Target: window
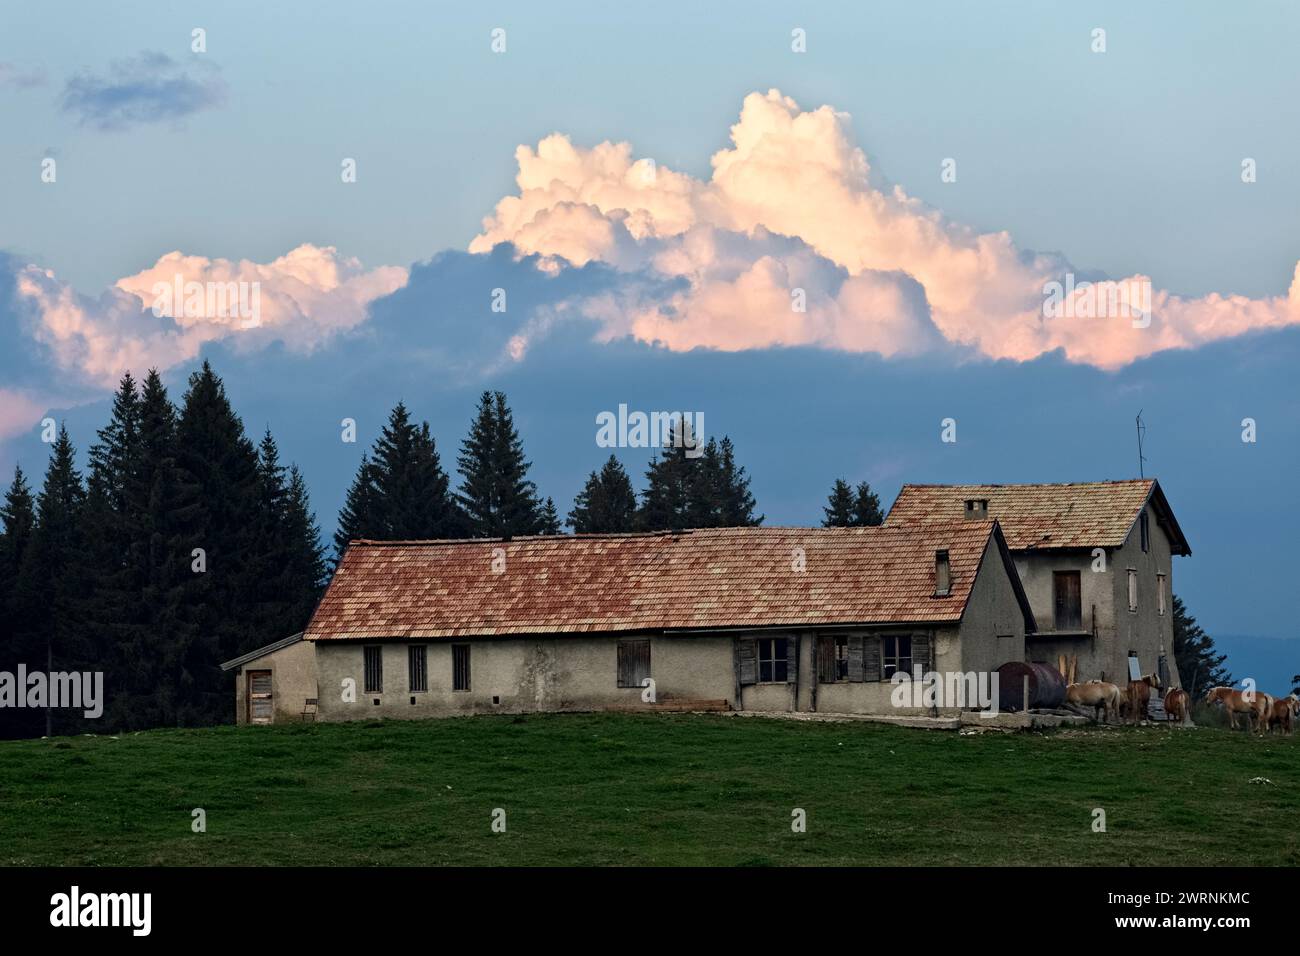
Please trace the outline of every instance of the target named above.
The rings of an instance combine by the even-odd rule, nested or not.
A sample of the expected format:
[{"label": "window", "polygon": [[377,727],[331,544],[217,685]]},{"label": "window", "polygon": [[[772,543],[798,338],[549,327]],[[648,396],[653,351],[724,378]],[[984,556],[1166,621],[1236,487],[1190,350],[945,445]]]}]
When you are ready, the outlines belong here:
[{"label": "window", "polygon": [[408,672],[409,690],[413,693],[427,692],[428,688],[427,681],[427,653],[425,645],[413,645],[408,648]]},{"label": "window", "polygon": [[1128,604],[1130,612],[1134,612],[1138,610],[1138,572],[1134,569],[1128,569]]},{"label": "window", "polygon": [[912,640],[910,636],[886,636],[882,638],[882,680],[889,681],[896,672],[903,672],[910,675],[912,671]]},{"label": "window", "polygon": [[759,661],[759,683],[785,683],[788,679],[787,638],[765,638],[758,641]]},{"label": "window", "polygon": [[618,641],[617,650],[617,686],[621,688],[638,688],[642,686],[642,681],[651,677],[650,660],[650,639],[627,639]]},{"label": "window", "polygon": [[1166,574],[1157,572],[1158,610],[1158,614],[1162,616],[1166,614]]},{"label": "window", "polygon": [[1150,543],[1149,524],[1148,513],[1144,510],[1140,515],[1139,522],[1141,549],[1144,553],[1149,552]]},{"label": "window", "polygon": [[1054,571],[1054,608],[1055,630],[1060,631],[1080,630],[1082,626],[1081,606],[1081,576],[1079,571]]},{"label": "window", "polygon": [[936,550],[935,557],[936,586],[935,591],[936,596],[946,596],[950,594],[951,584],[951,578],[949,552],[945,550]]},{"label": "window", "polygon": [[470,659],[470,645],[464,644],[457,644],[452,646],[453,666],[453,691],[469,691],[471,686]]},{"label": "window", "polygon": [[849,638],[845,635],[836,635],[832,636],[820,636],[817,640],[817,666],[819,683],[831,683],[847,681],[849,677]]},{"label": "window", "polygon": [[366,646],[364,650],[364,683],[365,693],[381,694],[383,689],[382,672],[382,646]]}]

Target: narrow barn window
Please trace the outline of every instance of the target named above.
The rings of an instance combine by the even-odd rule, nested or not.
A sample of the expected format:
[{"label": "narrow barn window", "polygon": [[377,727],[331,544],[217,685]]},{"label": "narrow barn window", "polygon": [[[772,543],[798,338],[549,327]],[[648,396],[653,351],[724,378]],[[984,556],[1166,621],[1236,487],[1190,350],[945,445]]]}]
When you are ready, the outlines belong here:
[{"label": "narrow barn window", "polygon": [[1157,572],[1157,579],[1158,603],[1158,614],[1162,616],[1166,614],[1166,574]]},{"label": "narrow barn window", "polygon": [[1060,631],[1080,630],[1082,626],[1081,603],[1081,576],[1079,571],[1058,571],[1053,574],[1054,590],[1054,610],[1055,630]]},{"label": "narrow barn window", "polygon": [[759,658],[759,683],[786,683],[788,678],[787,638],[766,638],[758,640]]},{"label": "narrow barn window", "polygon": [[1144,553],[1149,552],[1150,543],[1149,524],[1148,513],[1144,510],[1141,514],[1139,520],[1140,537],[1141,549]]},{"label": "narrow barn window", "polygon": [[1128,569],[1128,606],[1130,611],[1138,611],[1138,572],[1134,569]]},{"label": "narrow barn window", "polygon": [[936,579],[935,596],[946,596],[950,594],[951,586],[951,575],[949,555],[948,550],[944,549],[935,551],[935,573]]},{"label": "narrow barn window", "polygon": [[453,691],[469,691],[471,686],[470,663],[470,645],[464,644],[457,644],[452,646],[453,656]]},{"label": "narrow barn window", "polygon": [[835,636],[836,681],[847,681],[849,673],[849,652],[847,636]]},{"label": "narrow barn window", "polygon": [[617,643],[617,686],[621,688],[641,688],[643,680],[651,677],[650,658],[650,639],[624,639]]},{"label": "narrow barn window", "polygon": [[382,648],[378,646],[365,646],[364,651],[364,685],[366,693],[382,693],[383,688],[382,673]]},{"label": "narrow barn window", "polygon": [[425,645],[413,645],[408,648],[408,668],[409,690],[413,693],[427,692],[428,688],[427,679],[427,650]]},{"label": "narrow barn window", "polygon": [[910,675],[912,670],[912,640],[910,636],[904,635],[891,635],[882,637],[882,681],[889,681],[896,672],[903,672]]}]

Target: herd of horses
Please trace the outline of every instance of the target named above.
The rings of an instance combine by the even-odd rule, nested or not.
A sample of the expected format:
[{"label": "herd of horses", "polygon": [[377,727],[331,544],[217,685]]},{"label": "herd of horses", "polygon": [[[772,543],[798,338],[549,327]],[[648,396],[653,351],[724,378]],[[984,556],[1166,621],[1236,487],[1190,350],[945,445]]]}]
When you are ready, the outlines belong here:
[{"label": "herd of horses", "polygon": [[[1138,724],[1146,715],[1151,696],[1162,688],[1158,675],[1150,674],[1139,679],[1131,680],[1126,689],[1110,682],[1095,680],[1067,685],[1066,703],[1084,711],[1091,709],[1097,721],[1107,723],[1116,718],[1122,723]],[[1245,716],[1247,729],[1261,735],[1278,731],[1289,735],[1300,712],[1300,700],[1295,693],[1281,698],[1259,691],[1243,690],[1220,686],[1210,689],[1204,697],[1204,703],[1220,706],[1226,710],[1231,728],[1237,729],[1239,716]],[[1183,723],[1189,719],[1191,698],[1186,690],[1171,687],[1164,695],[1163,702],[1167,720]]]}]

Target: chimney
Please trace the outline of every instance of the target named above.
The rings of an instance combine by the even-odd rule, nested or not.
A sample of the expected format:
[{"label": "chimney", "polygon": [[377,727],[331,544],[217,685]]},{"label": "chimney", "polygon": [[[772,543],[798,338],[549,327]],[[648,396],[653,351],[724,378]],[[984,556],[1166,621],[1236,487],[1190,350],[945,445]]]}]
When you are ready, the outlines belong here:
[{"label": "chimney", "polygon": [[935,551],[935,596],[949,596],[951,588],[951,575],[948,549],[940,549]]},{"label": "chimney", "polygon": [[967,520],[987,520],[988,516],[988,499],[966,499],[964,517]]}]

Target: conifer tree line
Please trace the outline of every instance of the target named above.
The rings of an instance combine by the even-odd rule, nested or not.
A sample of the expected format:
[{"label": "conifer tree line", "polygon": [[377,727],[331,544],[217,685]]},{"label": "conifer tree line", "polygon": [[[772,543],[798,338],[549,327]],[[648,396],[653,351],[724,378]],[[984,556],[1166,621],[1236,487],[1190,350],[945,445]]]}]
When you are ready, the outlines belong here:
[{"label": "conifer tree line", "polygon": [[4,493],[0,517],[0,669],[15,674],[19,665],[46,672],[95,671],[103,673],[104,713],[99,719],[85,719],[81,710],[13,708],[0,709],[0,735],[10,737],[228,723],[233,713],[230,681],[218,664],[302,628],[317,599],[328,568],[303,477],[295,466],[284,466],[269,429],[256,446],[246,435],[219,379],[207,363],[191,376],[178,408],[155,370],[140,383],[127,373],[117,387],[108,421],[89,448],[85,475],[76,466],[76,451],[65,426],[58,431],[43,480],[32,483],[19,466]]}]

